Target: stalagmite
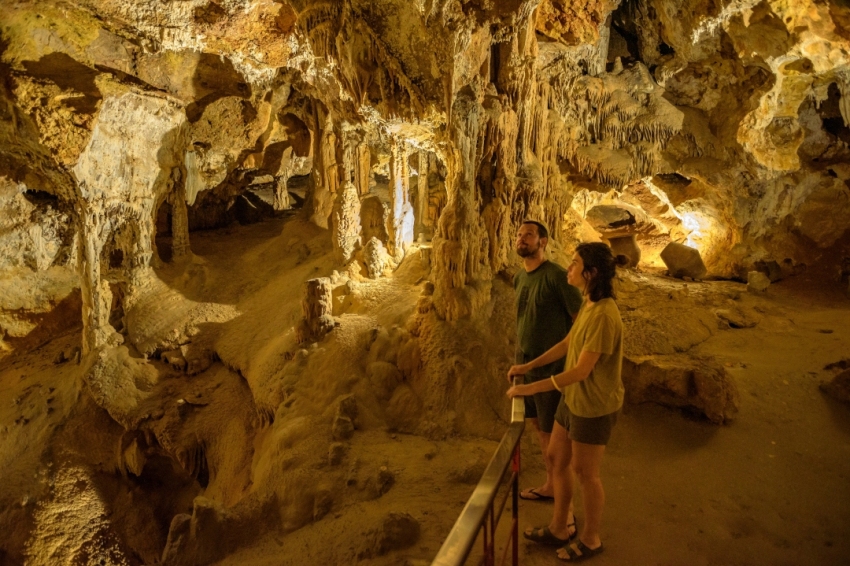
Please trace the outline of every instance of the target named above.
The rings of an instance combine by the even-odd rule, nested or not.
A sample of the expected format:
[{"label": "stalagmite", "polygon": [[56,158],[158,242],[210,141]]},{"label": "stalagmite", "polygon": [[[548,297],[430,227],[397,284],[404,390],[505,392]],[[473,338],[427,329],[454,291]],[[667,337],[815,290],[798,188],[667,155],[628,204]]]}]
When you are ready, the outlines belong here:
[{"label": "stalagmite", "polygon": [[332,314],[332,286],[329,278],[310,279],[306,283],[302,304],[303,318],[297,329],[297,339],[298,343],[321,340],[324,336],[334,328],[335,324]]}]

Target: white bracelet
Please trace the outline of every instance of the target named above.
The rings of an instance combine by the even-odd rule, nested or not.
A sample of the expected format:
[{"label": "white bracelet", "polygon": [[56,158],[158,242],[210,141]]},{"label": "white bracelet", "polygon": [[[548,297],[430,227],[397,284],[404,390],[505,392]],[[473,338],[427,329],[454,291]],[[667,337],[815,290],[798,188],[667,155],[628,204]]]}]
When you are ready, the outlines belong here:
[{"label": "white bracelet", "polygon": [[555,375],[554,374],[550,376],[550,379],[555,387],[556,390],[560,390],[560,388],[555,379]]}]

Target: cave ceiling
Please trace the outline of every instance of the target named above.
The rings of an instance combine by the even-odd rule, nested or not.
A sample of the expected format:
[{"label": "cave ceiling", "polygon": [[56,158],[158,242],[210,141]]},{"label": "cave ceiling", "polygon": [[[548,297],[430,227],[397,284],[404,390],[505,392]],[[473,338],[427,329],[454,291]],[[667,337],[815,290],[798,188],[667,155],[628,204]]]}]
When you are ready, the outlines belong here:
[{"label": "cave ceiling", "polygon": [[[738,277],[759,260],[801,262],[810,250],[828,249],[845,234],[850,216],[850,34],[850,9],[842,2],[599,0],[575,3],[558,0],[292,1],[240,0],[3,2],[2,47],[3,94],[2,171],[8,190],[52,194],[82,239],[119,240],[131,266],[149,265],[157,211],[163,202],[187,201],[187,229],[215,225],[219,208],[229,206],[256,179],[279,182],[278,206],[284,206],[288,179],[309,176],[304,205],[315,225],[335,231],[356,229],[335,208],[341,194],[363,198],[376,177],[397,184],[403,194],[391,196],[384,244],[396,257],[428,213],[436,254],[436,304],[445,318],[462,317],[487,300],[486,281],[509,264],[510,237],[518,221],[527,215],[547,221],[567,246],[588,232],[587,213],[594,206],[636,207],[641,215],[663,206],[666,216],[653,217],[655,232],[636,232],[657,266],[661,244],[676,240],[697,247],[713,275]],[[437,206],[413,212],[408,179],[420,164],[439,177],[444,195]],[[366,243],[362,233],[333,235],[344,259]],[[79,253],[56,255],[73,264]]]}]

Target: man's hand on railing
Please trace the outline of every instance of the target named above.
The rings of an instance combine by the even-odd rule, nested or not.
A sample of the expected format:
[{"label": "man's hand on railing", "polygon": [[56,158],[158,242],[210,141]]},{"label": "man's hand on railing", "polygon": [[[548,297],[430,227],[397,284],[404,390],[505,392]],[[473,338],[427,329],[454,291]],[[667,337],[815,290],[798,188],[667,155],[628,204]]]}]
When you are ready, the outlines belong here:
[{"label": "man's hand on railing", "polygon": [[521,364],[517,365],[513,365],[509,370],[507,376],[507,382],[513,384],[513,377],[520,377],[526,374],[530,369],[527,364]]}]

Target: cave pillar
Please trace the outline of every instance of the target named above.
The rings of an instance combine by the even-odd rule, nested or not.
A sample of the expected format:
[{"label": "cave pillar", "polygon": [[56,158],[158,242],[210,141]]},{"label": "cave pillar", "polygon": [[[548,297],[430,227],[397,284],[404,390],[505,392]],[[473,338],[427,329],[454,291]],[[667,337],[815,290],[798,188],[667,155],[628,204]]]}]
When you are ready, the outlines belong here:
[{"label": "cave pillar", "polygon": [[434,305],[438,315],[447,320],[457,320],[470,315],[484,306],[490,299],[491,273],[488,262],[489,239],[480,212],[479,196],[476,189],[477,161],[477,145],[483,108],[476,94],[462,93],[453,100],[450,124],[450,142],[444,156],[448,173],[446,181],[448,202],[439,219],[433,242]]},{"label": "cave pillar", "polygon": [[355,135],[349,131],[343,130],[343,143],[341,175],[341,188],[335,200],[332,218],[332,240],[337,261],[345,264],[349,262],[361,244],[360,203],[360,194],[354,183],[356,168],[358,141]]},{"label": "cave pillar", "polygon": [[399,262],[404,256],[406,246],[414,241],[414,218],[413,209],[410,201],[409,180],[408,150],[404,141],[393,136],[391,143],[390,174],[390,216],[388,229],[390,254]]},{"label": "cave pillar", "polygon": [[82,355],[87,354],[106,344],[110,335],[114,333],[109,324],[109,318],[112,300],[112,295],[108,283],[101,279],[101,256],[109,226],[104,211],[92,211],[88,205],[84,204],[80,216],[81,228],[78,243],[80,247],[78,269],[81,289],[83,326]]},{"label": "cave pillar", "polygon": [[362,142],[357,145],[355,150],[354,165],[354,182],[361,196],[369,193],[370,185],[371,157],[371,153],[368,144]]},{"label": "cave pillar", "polygon": [[191,253],[189,237],[188,209],[187,207],[185,186],[179,168],[174,168],[175,186],[171,201],[172,207],[172,251],[173,259],[178,259],[183,258]]},{"label": "cave pillar", "polygon": [[319,103],[314,103],[314,138],[315,142],[314,151],[313,169],[311,174],[313,182],[311,200],[311,221],[319,227],[328,228],[334,202],[339,189],[338,163],[336,158],[338,141],[334,130],[334,126],[330,113],[321,119],[317,107]]},{"label": "cave pillar", "polygon": [[418,238],[421,235],[425,236],[429,230],[429,219],[428,215],[429,201],[428,173],[429,169],[429,157],[427,152],[423,151],[418,151],[418,158],[417,195],[415,213],[415,233]]},{"label": "cave pillar", "polygon": [[274,210],[279,211],[291,209],[291,204],[288,191],[288,181],[292,172],[292,162],[293,148],[290,146],[285,149],[281,158],[281,162],[276,180],[273,205]]}]

